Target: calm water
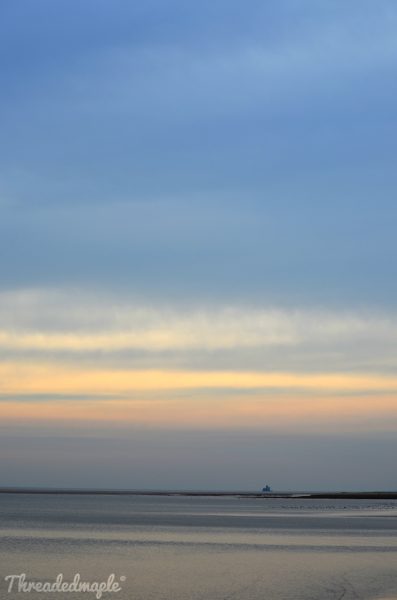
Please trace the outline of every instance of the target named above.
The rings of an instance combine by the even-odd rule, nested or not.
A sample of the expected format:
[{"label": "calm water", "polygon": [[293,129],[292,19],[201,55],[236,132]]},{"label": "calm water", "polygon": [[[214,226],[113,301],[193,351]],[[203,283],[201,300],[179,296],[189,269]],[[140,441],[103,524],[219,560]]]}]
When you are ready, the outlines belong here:
[{"label": "calm water", "polygon": [[69,582],[77,572],[84,581],[103,581],[113,572],[117,581],[125,576],[120,593],[104,594],[103,598],[126,600],[305,600],[397,598],[397,501],[352,501],[215,498],[91,496],[0,495],[0,598],[46,598],[95,599],[92,593],[27,594],[7,591],[6,575],[26,573],[28,580],[53,581],[60,572]]}]

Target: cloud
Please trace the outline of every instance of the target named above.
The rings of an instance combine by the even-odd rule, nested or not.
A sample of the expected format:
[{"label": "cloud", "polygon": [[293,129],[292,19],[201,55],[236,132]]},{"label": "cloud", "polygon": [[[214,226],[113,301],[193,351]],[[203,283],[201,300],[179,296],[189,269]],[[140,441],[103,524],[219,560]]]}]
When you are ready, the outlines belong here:
[{"label": "cloud", "polygon": [[[322,396],[321,391],[305,397],[290,391],[279,394],[273,393],[249,395],[242,393],[233,396],[225,390],[217,395],[212,392],[204,394],[190,393],[186,387],[181,395],[168,390],[168,395],[144,394],[121,398],[108,397],[104,394],[94,399],[80,397],[78,402],[58,398],[52,401],[26,398],[13,401],[12,395],[0,402],[0,417],[3,424],[10,423],[24,427],[27,423],[68,427],[89,424],[96,430],[105,425],[111,429],[129,430],[136,427],[190,429],[194,430],[233,429],[247,429],[274,432],[316,433],[325,432],[359,434],[363,432],[397,431],[396,399],[395,394],[381,393],[354,396],[331,392],[327,386],[328,394]],[[153,388],[158,374],[147,372],[146,377],[151,380]]]},{"label": "cloud", "polygon": [[49,363],[25,364],[3,362],[0,366],[1,381],[0,386],[0,394],[68,394],[72,393],[83,394],[125,394],[142,391],[182,390],[253,389],[269,390],[280,389],[350,392],[397,392],[397,377],[388,375],[376,375],[333,373],[310,373],[227,371],[183,371],[135,370],[82,368],[77,366],[60,366]]},{"label": "cloud", "polygon": [[397,343],[397,316],[392,312],[363,310],[291,309],[239,305],[191,306],[153,304],[149,305],[120,294],[108,294],[70,290],[32,290],[0,293],[0,349],[4,351],[18,351],[86,353],[99,351],[109,353],[126,350],[140,350],[145,352],[234,350],[253,348],[279,347],[338,349],[342,351],[360,343],[379,348]]}]

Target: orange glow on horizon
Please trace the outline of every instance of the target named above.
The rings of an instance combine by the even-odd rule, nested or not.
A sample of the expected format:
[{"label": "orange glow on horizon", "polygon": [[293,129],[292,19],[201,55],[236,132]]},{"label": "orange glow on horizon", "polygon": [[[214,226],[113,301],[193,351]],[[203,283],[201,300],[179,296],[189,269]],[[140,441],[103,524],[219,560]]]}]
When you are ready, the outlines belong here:
[{"label": "orange glow on horizon", "polygon": [[39,422],[61,422],[65,421],[84,422],[104,422],[116,424],[152,425],[152,426],[209,428],[214,427],[292,427],[299,424],[310,429],[319,424],[326,427],[329,421],[334,423],[343,419],[351,424],[367,423],[369,429],[373,428],[373,417],[395,426],[397,419],[397,398],[393,396],[359,397],[314,397],[306,398],[286,396],[275,396],[253,397],[247,396],[212,398],[149,398],[137,400],[120,399],[41,401],[5,401],[0,403],[0,417],[2,421],[20,422],[24,420]]},{"label": "orange glow on horizon", "polygon": [[[131,424],[166,427],[291,427],[298,426],[313,430],[317,423],[326,428],[331,421],[334,425],[343,420],[353,428],[355,423],[370,430],[373,422],[382,421],[386,429],[396,425],[397,411],[397,378],[379,375],[341,374],[318,374],[205,371],[137,371],[100,370],[61,366],[54,364],[25,365],[20,363],[3,363],[0,367],[0,392],[5,399],[0,404],[0,418],[4,422],[19,422],[26,420],[37,422],[105,422],[115,424]],[[50,398],[46,400],[13,398],[14,396],[44,394]],[[51,398],[51,394],[71,396],[70,400]],[[94,395],[94,399],[84,397]]]}]

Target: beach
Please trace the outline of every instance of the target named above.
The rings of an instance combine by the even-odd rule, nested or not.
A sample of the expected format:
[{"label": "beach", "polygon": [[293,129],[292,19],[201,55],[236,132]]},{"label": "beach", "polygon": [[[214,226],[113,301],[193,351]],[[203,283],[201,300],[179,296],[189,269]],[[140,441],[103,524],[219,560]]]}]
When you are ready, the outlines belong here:
[{"label": "beach", "polygon": [[[376,599],[397,598],[397,500],[387,499],[254,498],[235,495],[219,496],[83,494],[0,494],[0,530],[1,598],[18,598],[17,579],[9,593],[7,576],[25,574],[28,581],[53,583],[61,574],[64,582],[71,582],[78,573],[80,580],[93,583],[106,581],[113,575],[120,591],[103,593],[103,598],[183,600],[243,600]],[[48,597],[95,598],[95,593],[65,592]],[[45,597],[35,592],[34,597]]]}]

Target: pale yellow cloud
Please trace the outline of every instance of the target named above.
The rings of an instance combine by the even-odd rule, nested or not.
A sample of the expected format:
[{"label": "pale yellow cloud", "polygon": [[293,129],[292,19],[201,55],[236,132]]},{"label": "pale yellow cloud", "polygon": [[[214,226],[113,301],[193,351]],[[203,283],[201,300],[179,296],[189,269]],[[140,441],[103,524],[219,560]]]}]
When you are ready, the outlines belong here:
[{"label": "pale yellow cloud", "polygon": [[0,393],[7,394],[127,394],[132,392],[149,390],[158,391],[164,390],[203,389],[279,389],[351,392],[397,392],[397,377],[384,375],[346,374],[341,373],[321,374],[310,374],[282,372],[207,371],[186,371],[94,369],[60,366],[51,363],[25,364],[14,362],[0,364]]},{"label": "pale yellow cloud", "polygon": [[196,331],[190,323],[190,327],[175,326],[170,328],[161,327],[140,331],[107,332],[86,334],[82,333],[66,333],[18,332],[0,331],[0,347],[9,350],[58,351],[65,351],[78,353],[95,351],[110,352],[132,349],[139,349],[149,351],[205,349],[209,350],[226,349],[284,344],[293,344],[295,340],[292,332],[270,331],[260,336],[259,332],[239,331],[218,327],[210,330],[198,324]]}]

